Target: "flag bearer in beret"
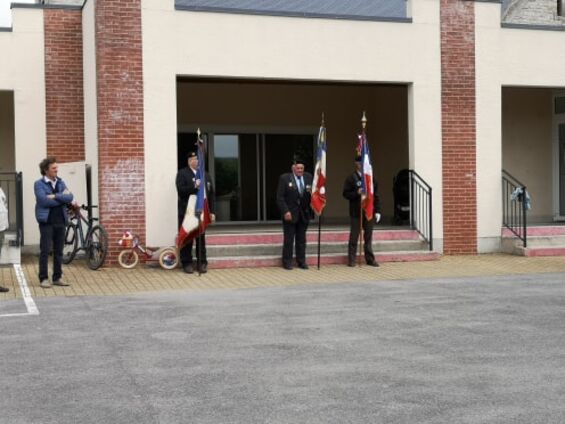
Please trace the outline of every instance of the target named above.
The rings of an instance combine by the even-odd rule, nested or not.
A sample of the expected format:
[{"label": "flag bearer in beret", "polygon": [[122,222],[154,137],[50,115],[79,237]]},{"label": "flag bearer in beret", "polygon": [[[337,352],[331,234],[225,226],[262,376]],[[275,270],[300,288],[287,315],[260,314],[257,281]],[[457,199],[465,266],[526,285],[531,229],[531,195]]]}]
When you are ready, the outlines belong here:
[{"label": "flag bearer in beret", "polygon": [[[197,195],[201,182],[201,178],[199,172],[199,162],[197,153],[193,151],[188,154],[187,159],[187,167],[180,169],[177,174],[176,179],[176,185],[178,197],[178,217],[179,227],[182,225],[190,195]],[[195,238],[196,243],[192,240],[186,243],[180,251],[180,258],[183,271],[188,274],[194,273],[193,246],[195,244],[196,263],[201,265],[196,269],[201,273],[206,273],[208,264],[206,250],[205,233],[203,232]],[[214,189],[210,176],[206,172],[206,191],[210,209],[212,221],[215,221],[215,214]]]},{"label": "flag bearer in beret", "polygon": [[367,219],[364,212],[362,216],[362,223],[360,222],[361,216],[361,212],[362,180],[362,157],[358,154],[355,159],[355,171],[347,177],[344,184],[343,195],[349,201],[350,233],[348,247],[348,266],[354,267],[357,249],[357,245],[362,224],[364,239],[364,253],[366,264],[375,267],[379,266],[375,258],[372,248],[372,236],[374,223],[378,223],[381,218],[381,206],[380,197],[377,190],[378,185],[375,179],[373,179],[374,191],[374,201],[373,205],[374,217]]}]

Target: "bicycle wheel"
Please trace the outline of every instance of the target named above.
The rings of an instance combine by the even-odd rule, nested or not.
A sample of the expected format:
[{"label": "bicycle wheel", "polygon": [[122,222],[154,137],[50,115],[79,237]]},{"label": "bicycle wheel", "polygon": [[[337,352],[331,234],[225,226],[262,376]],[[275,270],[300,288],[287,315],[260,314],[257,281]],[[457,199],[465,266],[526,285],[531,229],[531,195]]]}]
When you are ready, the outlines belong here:
[{"label": "bicycle wheel", "polygon": [[63,249],[62,264],[68,264],[72,262],[77,252],[78,248],[78,238],[77,229],[76,225],[71,223],[66,227],[65,234]]},{"label": "bicycle wheel", "polygon": [[129,269],[134,268],[138,264],[139,260],[139,256],[135,250],[129,249],[121,251],[118,257],[118,261],[120,265],[124,268]]},{"label": "bicycle wheel", "polygon": [[159,263],[161,267],[168,270],[176,268],[178,264],[178,257],[177,250],[171,247],[165,249],[160,253],[159,258]]},{"label": "bicycle wheel", "polygon": [[108,253],[108,236],[106,230],[102,226],[96,225],[90,230],[87,240],[87,264],[90,269],[95,270],[102,266]]}]

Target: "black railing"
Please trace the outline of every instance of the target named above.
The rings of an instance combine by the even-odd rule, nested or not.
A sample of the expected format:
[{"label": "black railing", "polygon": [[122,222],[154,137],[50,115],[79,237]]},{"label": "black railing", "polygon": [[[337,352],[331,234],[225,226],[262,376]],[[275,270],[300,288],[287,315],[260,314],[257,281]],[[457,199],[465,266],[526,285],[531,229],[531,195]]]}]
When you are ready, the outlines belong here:
[{"label": "black railing", "polygon": [[417,231],[428,244],[430,252],[433,250],[433,231],[432,208],[432,189],[430,185],[426,183],[420,175],[413,170],[409,170],[410,209],[410,224],[411,228]]},{"label": "black railing", "polygon": [[7,231],[16,233],[15,245],[20,246],[24,244],[23,228],[23,199],[22,176],[22,172],[0,172],[0,186],[6,198],[6,205],[8,212],[8,223],[9,225]]},{"label": "black railing", "polygon": [[517,237],[523,242],[523,248],[527,247],[527,197],[526,186],[519,181],[503,169],[502,174],[502,195],[503,217],[503,226],[507,228]]}]

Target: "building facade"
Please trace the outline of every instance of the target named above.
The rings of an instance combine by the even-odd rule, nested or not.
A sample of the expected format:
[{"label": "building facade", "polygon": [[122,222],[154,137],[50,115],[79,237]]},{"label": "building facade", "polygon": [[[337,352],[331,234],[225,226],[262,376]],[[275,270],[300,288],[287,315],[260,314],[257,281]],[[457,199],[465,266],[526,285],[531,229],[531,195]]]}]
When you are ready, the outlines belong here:
[{"label": "building facade", "polygon": [[342,222],[348,209],[341,196],[341,184],[351,169],[361,116],[366,110],[375,172],[383,198],[385,221],[393,218],[393,178],[401,169],[412,168],[433,188],[434,247],[445,254],[473,254],[500,250],[502,209],[501,176],[504,169],[526,184],[533,200],[529,218],[535,222],[552,222],[565,218],[565,77],[564,28],[560,2],[440,0],[353,1],[327,6],[327,2],[314,1],[305,6],[277,2],[170,0],[89,0],[78,5],[52,1],[42,5],[13,5],[13,27],[0,31],[0,52],[11,60],[0,69],[0,170],[23,171],[26,244],[37,243],[32,186],[39,161],[47,154],[58,156],[60,162],[84,161],[92,165],[95,177],[94,197],[112,241],[125,229],[132,229],[153,245],[171,245],[177,232],[175,175],[187,151],[193,148],[196,129],[201,128],[208,138],[210,170],[218,186],[219,220],[236,226],[277,220],[273,188],[279,173],[287,170],[296,151],[313,161],[315,135],[324,112],[328,131],[328,221]]}]

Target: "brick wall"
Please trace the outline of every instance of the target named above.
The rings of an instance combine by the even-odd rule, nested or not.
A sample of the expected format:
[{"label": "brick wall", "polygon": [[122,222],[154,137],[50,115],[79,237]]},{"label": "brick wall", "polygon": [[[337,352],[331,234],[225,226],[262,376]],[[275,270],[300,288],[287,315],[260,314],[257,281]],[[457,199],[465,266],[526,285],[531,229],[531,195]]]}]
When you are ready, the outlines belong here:
[{"label": "brick wall", "polygon": [[441,0],[441,57],[442,79],[442,139],[444,242],[444,254],[477,254],[477,211],[476,176],[475,54],[474,17],[474,2],[461,0]]},{"label": "brick wall", "polygon": [[141,0],[97,0],[95,4],[97,72],[97,93],[99,156],[99,199],[102,222],[108,231],[110,240],[109,264],[115,263],[118,250],[116,241],[124,230],[128,229],[139,235],[145,243],[145,205],[143,115],[142,46],[141,29]]},{"label": "brick wall", "polygon": [[45,66],[46,104],[47,154],[56,156],[59,162],[66,162],[85,160],[84,133],[83,79],[82,32],[82,14],[80,10],[74,9],[44,9]]}]

